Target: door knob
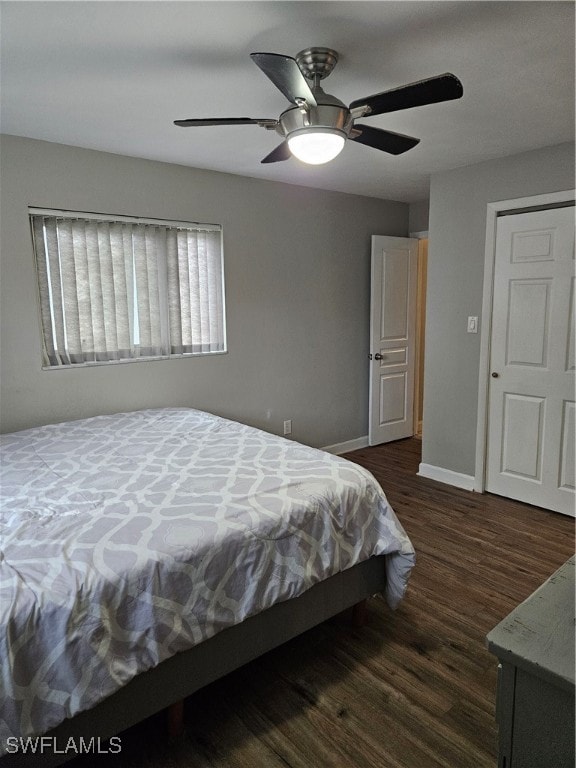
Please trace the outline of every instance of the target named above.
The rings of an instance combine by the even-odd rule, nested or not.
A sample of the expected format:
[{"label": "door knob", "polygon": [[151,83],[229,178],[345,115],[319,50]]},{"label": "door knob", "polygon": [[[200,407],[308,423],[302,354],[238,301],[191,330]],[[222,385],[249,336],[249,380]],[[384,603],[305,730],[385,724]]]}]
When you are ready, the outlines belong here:
[{"label": "door knob", "polygon": [[499,373],[497,372],[492,372],[491,375],[493,378],[497,378],[499,377]]},{"label": "door knob", "polygon": [[377,353],[374,355],[374,359],[377,360],[381,360],[383,359],[383,355],[379,353]]}]

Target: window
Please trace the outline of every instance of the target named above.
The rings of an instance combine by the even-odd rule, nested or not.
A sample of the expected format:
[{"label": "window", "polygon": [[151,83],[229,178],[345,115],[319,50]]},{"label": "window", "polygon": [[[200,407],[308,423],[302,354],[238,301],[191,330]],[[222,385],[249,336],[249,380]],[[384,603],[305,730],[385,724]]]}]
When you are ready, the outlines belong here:
[{"label": "window", "polygon": [[42,329],[44,366],[48,368],[180,355],[196,355],[226,351],[221,227],[217,226],[36,209],[29,209],[37,268]]}]

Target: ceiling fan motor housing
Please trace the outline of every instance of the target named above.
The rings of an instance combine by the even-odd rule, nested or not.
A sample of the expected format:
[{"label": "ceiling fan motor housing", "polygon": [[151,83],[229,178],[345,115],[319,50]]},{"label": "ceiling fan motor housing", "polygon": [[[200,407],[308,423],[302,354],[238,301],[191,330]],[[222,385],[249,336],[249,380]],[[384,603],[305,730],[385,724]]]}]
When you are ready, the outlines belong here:
[{"label": "ceiling fan motor housing", "polygon": [[340,132],[345,138],[349,135],[353,122],[352,116],[348,108],[335,97],[325,93],[318,87],[314,92],[317,103],[315,107],[307,107],[293,106],[283,112],[280,116],[278,124],[278,132],[286,138],[294,133],[312,129],[323,129]]}]

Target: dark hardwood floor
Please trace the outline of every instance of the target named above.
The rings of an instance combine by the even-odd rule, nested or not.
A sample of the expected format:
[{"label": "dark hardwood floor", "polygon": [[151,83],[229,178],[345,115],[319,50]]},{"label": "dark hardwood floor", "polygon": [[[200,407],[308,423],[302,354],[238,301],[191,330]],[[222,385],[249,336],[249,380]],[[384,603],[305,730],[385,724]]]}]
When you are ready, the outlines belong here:
[{"label": "dark hardwood floor", "polygon": [[163,733],[164,719],[159,716],[122,734],[122,754],[79,759],[70,765],[83,768],[93,764],[101,768],[275,768],[281,766],[295,768],[495,768],[497,751],[494,712],[497,660],[485,650],[485,635],[516,605],[527,597],[574,552],[574,520],[493,495],[478,495],[417,477],[421,442],[411,439],[348,454],[348,458],[368,468],[377,477],[416,548],[417,562],[404,603],[393,613],[379,596],[369,601],[365,627],[354,629],[343,615],[314,629],[189,698],[185,706],[186,734],[169,744]]}]

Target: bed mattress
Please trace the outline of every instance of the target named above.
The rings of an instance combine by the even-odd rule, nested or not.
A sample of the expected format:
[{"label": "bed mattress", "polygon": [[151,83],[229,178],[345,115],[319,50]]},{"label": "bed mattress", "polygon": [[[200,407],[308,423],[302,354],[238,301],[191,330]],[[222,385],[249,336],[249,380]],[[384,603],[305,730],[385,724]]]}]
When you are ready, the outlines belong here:
[{"label": "bed mattress", "polygon": [[392,608],[402,599],[414,558],[413,548],[375,479],[366,470],[339,457],[198,410],[177,408],[140,411],[41,427],[2,436],[0,531],[0,745],[10,736],[38,735],[107,697],[138,674],[262,610],[299,595],[319,581],[374,555],[387,554],[387,599]]}]

